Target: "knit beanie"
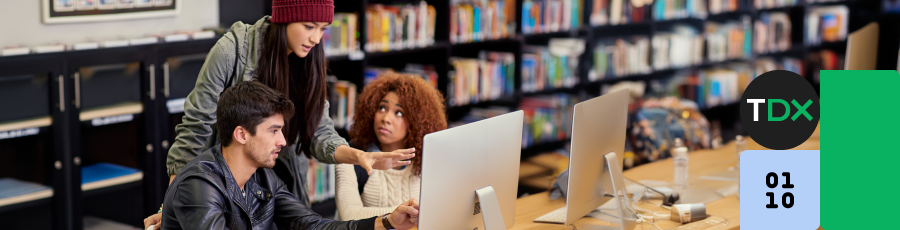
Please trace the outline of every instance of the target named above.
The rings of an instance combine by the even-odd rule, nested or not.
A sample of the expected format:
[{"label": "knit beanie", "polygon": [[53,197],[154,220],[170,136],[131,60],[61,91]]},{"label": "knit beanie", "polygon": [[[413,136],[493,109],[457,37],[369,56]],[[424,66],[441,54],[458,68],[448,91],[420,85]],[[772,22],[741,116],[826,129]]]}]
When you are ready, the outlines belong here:
[{"label": "knit beanie", "polygon": [[333,0],[273,0],[272,7],[272,14],[270,20],[273,23],[311,22],[325,22],[332,23],[334,12],[334,4]]}]

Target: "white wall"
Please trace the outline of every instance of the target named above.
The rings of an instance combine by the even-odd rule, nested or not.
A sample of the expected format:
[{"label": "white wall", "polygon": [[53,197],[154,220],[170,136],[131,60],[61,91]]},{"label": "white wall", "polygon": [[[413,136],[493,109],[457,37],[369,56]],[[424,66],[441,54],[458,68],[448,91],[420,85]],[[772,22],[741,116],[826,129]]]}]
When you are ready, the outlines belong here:
[{"label": "white wall", "polygon": [[204,27],[210,27],[218,25],[218,0],[180,0],[180,13],[175,16],[118,21],[54,24],[42,24],[41,1],[47,0],[0,0],[0,48],[8,46],[31,46],[61,43],[71,44],[79,42],[108,40],[118,38],[133,38],[153,34],[161,34],[179,30],[198,30]]}]

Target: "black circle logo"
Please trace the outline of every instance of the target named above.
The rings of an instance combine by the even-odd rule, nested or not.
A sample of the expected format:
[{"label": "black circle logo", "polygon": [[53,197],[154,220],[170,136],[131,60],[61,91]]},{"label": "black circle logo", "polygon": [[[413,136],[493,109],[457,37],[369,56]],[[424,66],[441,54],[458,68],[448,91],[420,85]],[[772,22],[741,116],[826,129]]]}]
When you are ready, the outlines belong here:
[{"label": "black circle logo", "polygon": [[793,72],[781,70],[775,70],[763,74],[754,79],[745,90],[740,101],[740,114],[742,123],[749,136],[759,144],[769,149],[780,150],[793,148],[805,142],[811,135],[818,124],[820,115],[819,98],[816,92],[806,79]]}]

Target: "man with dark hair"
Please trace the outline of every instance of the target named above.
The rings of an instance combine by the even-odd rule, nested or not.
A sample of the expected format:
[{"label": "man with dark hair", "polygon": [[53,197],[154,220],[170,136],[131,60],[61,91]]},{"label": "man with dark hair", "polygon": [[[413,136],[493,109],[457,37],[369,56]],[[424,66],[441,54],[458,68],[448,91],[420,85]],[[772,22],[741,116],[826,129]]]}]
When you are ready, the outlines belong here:
[{"label": "man with dark hair", "polygon": [[176,177],[166,193],[162,213],[162,229],[363,229],[408,229],[416,226],[418,215],[418,204],[415,198],[405,202],[391,213],[363,220],[343,222],[325,219],[315,213],[288,190],[271,168],[275,165],[275,160],[286,142],[282,130],[286,119],[293,116],[294,104],[283,95],[256,81],[245,81],[237,84],[224,91],[219,100],[216,112],[218,117],[217,129],[221,130],[219,138],[222,145],[210,148],[189,162]]}]

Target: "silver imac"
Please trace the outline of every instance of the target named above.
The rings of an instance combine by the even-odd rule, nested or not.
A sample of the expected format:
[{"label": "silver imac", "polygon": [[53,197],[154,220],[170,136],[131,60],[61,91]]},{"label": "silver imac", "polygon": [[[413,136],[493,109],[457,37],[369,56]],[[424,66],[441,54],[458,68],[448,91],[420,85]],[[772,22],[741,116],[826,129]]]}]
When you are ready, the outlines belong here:
[{"label": "silver imac", "polygon": [[515,214],[524,112],[516,111],[469,124],[429,134],[424,137],[421,181],[419,229],[464,229],[495,230],[512,228],[515,223]]},{"label": "silver imac", "polygon": [[612,199],[616,198],[621,229],[632,229],[636,223],[625,219],[634,219],[634,214],[627,209],[628,201],[625,195],[625,189],[621,166],[624,152],[626,133],[627,117],[628,91],[621,90],[578,103],[574,106],[568,180],[566,192],[566,207],[554,211],[535,220],[536,222],[559,223],[568,226]]}]

